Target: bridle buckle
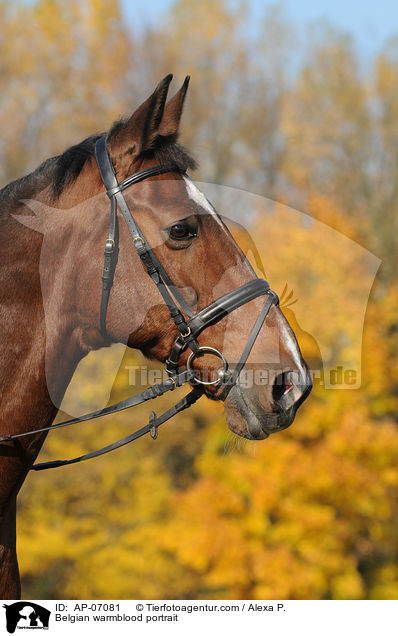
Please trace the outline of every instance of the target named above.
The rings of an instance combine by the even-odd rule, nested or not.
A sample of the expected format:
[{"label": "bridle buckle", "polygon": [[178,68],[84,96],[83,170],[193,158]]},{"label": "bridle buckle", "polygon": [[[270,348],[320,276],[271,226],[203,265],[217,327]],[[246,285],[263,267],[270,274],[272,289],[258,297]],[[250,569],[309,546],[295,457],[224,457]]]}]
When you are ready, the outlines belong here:
[{"label": "bridle buckle", "polygon": [[149,418],[150,430],[150,434],[152,438],[152,439],[156,440],[158,435],[158,427],[156,423],[156,412],[152,411]]},{"label": "bridle buckle", "polygon": [[115,247],[115,242],[113,239],[109,238],[106,240],[105,247],[105,253],[107,254],[111,254],[113,251]]},{"label": "bridle buckle", "polygon": [[138,236],[133,239],[134,246],[135,244],[136,249],[142,249],[145,245],[144,239],[142,237]]}]

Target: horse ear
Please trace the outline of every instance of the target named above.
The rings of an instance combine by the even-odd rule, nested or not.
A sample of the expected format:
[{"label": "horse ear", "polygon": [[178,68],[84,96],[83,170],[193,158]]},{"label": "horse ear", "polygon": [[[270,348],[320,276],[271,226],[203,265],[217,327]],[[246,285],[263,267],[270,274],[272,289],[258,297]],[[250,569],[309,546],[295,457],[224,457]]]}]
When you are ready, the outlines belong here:
[{"label": "horse ear", "polygon": [[181,88],[167,104],[166,104],[161,122],[157,133],[164,136],[177,136],[182,112],[186,94],[191,76],[187,76]]},{"label": "horse ear", "polygon": [[129,155],[129,163],[142,152],[149,149],[154,140],[159,133],[158,131],[163,115],[168,92],[168,88],[173,76],[169,74],[160,82],[153,93],[133,114],[126,122],[115,128],[114,132],[109,135],[107,140],[108,148],[115,166],[119,171],[123,162],[123,157]]}]

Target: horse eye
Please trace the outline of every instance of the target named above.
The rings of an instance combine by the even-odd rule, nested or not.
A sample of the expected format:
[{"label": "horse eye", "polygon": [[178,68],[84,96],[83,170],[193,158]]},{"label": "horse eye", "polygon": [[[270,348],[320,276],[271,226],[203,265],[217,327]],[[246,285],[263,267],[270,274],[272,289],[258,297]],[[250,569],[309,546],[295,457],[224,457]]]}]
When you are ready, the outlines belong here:
[{"label": "horse eye", "polygon": [[188,240],[197,236],[197,232],[191,228],[190,228],[188,224],[183,222],[180,222],[175,224],[168,228],[168,233],[170,238],[176,240],[185,241],[183,240]]}]

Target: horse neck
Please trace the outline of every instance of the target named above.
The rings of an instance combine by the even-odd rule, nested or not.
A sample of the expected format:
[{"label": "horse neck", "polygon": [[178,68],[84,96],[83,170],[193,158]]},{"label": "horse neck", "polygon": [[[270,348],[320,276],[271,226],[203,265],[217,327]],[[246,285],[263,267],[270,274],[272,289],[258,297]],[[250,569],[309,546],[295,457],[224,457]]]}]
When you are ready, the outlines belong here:
[{"label": "horse neck", "polygon": [[[9,215],[0,218],[0,239],[2,246],[2,257],[0,267],[0,308],[2,335],[0,339],[0,381],[2,388],[0,396],[0,434],[19,433],[35,429],[52,420],[56,412],[47,392],[44,365],[45,338],[44,317],[40,286],[39,266],[42,235],[31,231]],[[15,515],[13,502],[26,473],[26,468],[21,460],[0,451],[0,573],[8,572],[8,560],[14,552],[15,534],[14,521]],[[39,450],[43,439],[33,438],[22,438],[22,444],[33,460]],[[0,594],[5,592],[3,574],[0,574]]]},{"label": "horse neck", "polygon": [[[43,273],[51,260],[51,255],[48,251],[46,235],[34,230],[10,216],[2,220],[0,235],[2,243],[2,262],[0,268],[0,300],[2,324],[0,380],[3,390],[0,399],[0,430],[2,434],[10,432],[16,433],[41,427],[51,423],[61,399],[79,360],[84,354],[76,339],[70,336],[70,326],[68,320],[74,312],[64,304],[60,309],[57,305],[60,290],[56,283],[59,272],[54,272],[64,261],[61,254],[49,278],[45,279],[43,289]],[[42,266],[43,250],[47,263]]]}]

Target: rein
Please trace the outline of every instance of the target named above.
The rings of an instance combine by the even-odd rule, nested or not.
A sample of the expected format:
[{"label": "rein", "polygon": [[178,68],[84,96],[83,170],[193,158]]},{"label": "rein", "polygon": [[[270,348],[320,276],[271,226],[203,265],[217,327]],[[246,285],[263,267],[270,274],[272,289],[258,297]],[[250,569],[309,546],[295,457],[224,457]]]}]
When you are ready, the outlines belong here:
[{"label": "rein", "polygon": [[[104,454],[128,444],[149,433],[154,440],[157,436],[159,426],[183,410],[193,405],[204,393],[204,386],[210,384],[223,386],[221,399],[225,399],[229,390],[237,381],[272,305],[280,302],[265,280],[255,279],[222,296],[199,312],[194,314],[156,257],[140,229],[122,193],[125,189],[150,177],[168,172],[168,168],[158,165],[141,170],[118,183],[106,145],[106,137],[102,136],[96,143],[95,155],[99,170],[111,205],[109,231],[105,245],[100,312],[100,330],[105,338],[109,339],[106,329],[106,315],[119,253],[119,233],[117,209],[121,211],[132,237],[135,248],[147,272],[157,287],[179,332],[166,361],[166,368],[169,378],[163,382],[152,386],[138,394],[100,410],[50,426],[17,434],[0,436],[1,448],[5,455],[15,455],[26,461],[26,455],[19,438],[61,428],[121,411],[151,400],[187,383],[191,383],[191,390],[178,402],[158,417],[152,410],[148,424],[118,441],[94,451],[72,459],[45,462],[31,465],[30,469],[38,471],[78,463]],[[259,296],[266,296],[265,301],[237,364],[232,373],[228,367],[228,363],[221,352],[211,346],[200,346],[196,338],[207,328],[217,323],[231,312]],[[218,357],[223,362],[215,381],[209,382],[197,378],[193,369],[194,359],[206,354]],[[189,347],[190,351],[185,371],[179,371],[179,358]],[[12,442],[15,448],[8,446],[7,442]]]}]

